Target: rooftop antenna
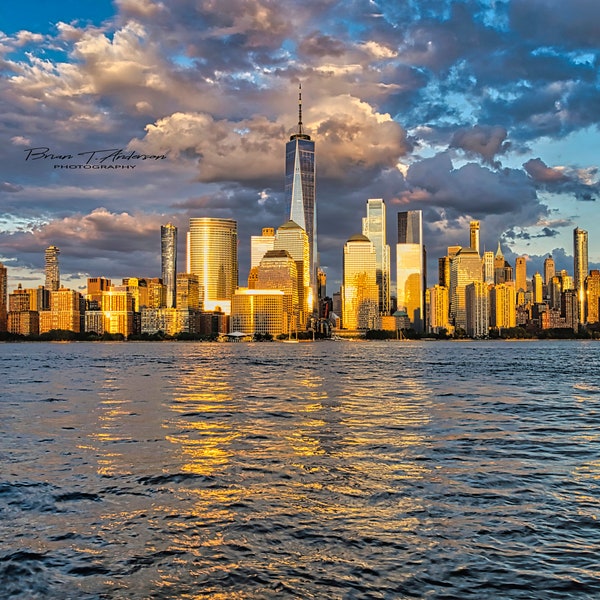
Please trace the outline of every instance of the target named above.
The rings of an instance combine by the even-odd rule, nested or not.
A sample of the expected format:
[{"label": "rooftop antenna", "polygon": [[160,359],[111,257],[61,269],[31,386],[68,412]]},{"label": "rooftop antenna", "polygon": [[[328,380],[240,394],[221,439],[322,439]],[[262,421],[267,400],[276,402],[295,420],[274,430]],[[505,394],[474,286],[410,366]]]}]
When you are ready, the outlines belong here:
[{"label": "rooftop antenna", "polygon": [[298,128],[298,132],[301,136],[303,134],[302,117],[302,102],[301,87],[301,83],[299,83],[299,96],[298,105],[299,115]]},{"label": "rooftop antenna", "polygon": [[294,134],[290,137],[290,141],[299,139],[304,140],[311,140],[310,136],[304,133],[303,129],[302,116],[302,104],[301,83],[299,83],[298,91],[298,132]]}]

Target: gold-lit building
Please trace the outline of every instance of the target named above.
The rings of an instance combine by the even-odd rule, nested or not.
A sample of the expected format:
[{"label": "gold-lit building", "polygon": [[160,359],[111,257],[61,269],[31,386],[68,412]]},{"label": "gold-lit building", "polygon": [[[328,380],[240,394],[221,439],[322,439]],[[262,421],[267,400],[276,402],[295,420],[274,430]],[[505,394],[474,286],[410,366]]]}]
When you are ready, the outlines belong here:
[{"label": "gold-lit building", "polygon": [[8,272],[6,267],[0,262],[0,332],[7,331],[7,301],[8,279]]},{"label": "gold-lit building", "polygon": [[190,273],[177,273],[176,294],[176,304],[177,308],[186,309],[184,308],[198,309],[202,309],[201,298],[201,291],[198,276]]},{"label": "gold-lit building", "polygon": [[377,283],[379,287],[379,312],[383,315],[389,315],[390,309],[391,294],[390,287],[390,247],[387,243],[386,239],[386,207],[383,199],[367,199],[367,216],[362,219],[362,232],[374,245],[377,263]]},{"label": "gold-lit building", "polygon": [[348,239],[344,247],[343,272],[343,282],[341,291],[342,309],[342,328],[350,330],[365,330],[378,328],[379,302],[379,291],[376,280],[376,270],[377,266],[375,249],[372,242],[365,236],[361,234],[357,234]]},{"label": "gold-lit building", "polygon": [[141,308],[149,306],[149,298],[148,283],[146,279],[133,277],[122,278],[122,286],[118,286],[118,289],[130,293],[134,302],[134,312],[140,312]]},{"label": "gold-lit building", "polygon": [[201,313],[199,309],[189,308],[148,308],[144,307],[141,311],[141,333],[146,334],[154,334],[160,332],[170,336],[173,336],[180,333],[189,333],[193,334],[200,333],[200,317]]},{"label": "gold-lit building", "polygon": [[580,322],[583,323],[585,319],[585,280],[588,275],[588,232],[578,227],[573,230],[574,268],[574,288],[577,292],[578,307],[578,311]]},{"label": "gold-lit building", "polygon": [[203,295],[202,302],[205,310],[210,311],[220,308],[224,313],[229,313],[233,294],[238,284],[237,221],[230,219],[201,217],[203,218],[191,218],[187,241],[187,259],[188,265],[187,272],[198,276]]},{"label": "gold-lit building", "polygon": [[532,280],[533,304],[539,304],[543,302],[543,280],[541,275],[538,271],[532,276]]},{"label": "gold-lit building", "polygon": [[461,328],[466,330],[467,326],[466,301],[466,294],[465,289],[468,284],[478,281],[482,281],[482,275],[481,260],[479,254],[473,248],[462,248],[452,259],[451,263],[450,286],[450,313],[451,321],[456,328]]},{"label": "gold-lit building", "polygon": [[61,251],[57,247],[52,245],[45,250],[45,288],[50,291],[58,291],[60,288],[60,279],[59,264],[58,257]]},{"label": "gold-lit building", "polygon": [[306,325],[308,317],[312,310],[313,306],[313,291],[310,284],[310,266],[309,239],[306,231],[293,221],[289,220],[277,229],[274,250],[286,250],[296,263],[297,276],[298,280],[298,300],[299,304],[298,317],[298,327],[304,329]]},{"label": "gold-lit building", "polygon": [[404,312],[408,315],[412,327],[419,332],[424,330],[425,312],[424,308],[426,283],[425,258],[425,251],[423,243],[422,220],[422,210],[417,210],[398,212],[398,242],[396,246],[396,280],[397,292],[396,299],[398,311]]},{"label": "gold-lit building", "polygon": [[251,236],[250,246],[251,254],[251,262],[250,267],[251,269],[257,267],[265,254],[270,250],[274,250],[275,236],[275,229],[271,227],[263,227],[261,236]]},{"label": "gold-lit building", "polygon": [[443,329],[449,332],[452,328],[449,322],[449,291],[447,287],[436,284],[427,290],[427,303],[429,311],[429,332],[438,333]]},{"label": "gold-lit building", "polygon": [[520,256],[516,258],[515,265],[515,291],[527,291],[527,283],[526,260],[526,256]]},{"label": "gold-lit building", "polygon": [[177,227],[170,223],[161,227],[161,280],[165,287],[165,297],[164,306],[167,308],[174,308],[176,304],[177,261]]},{"label": "gold-lit building", "polygon": [[66,330],[78,333],[82,331],[84,323],[84,300],[82,296],[79,292],[65,288],[60,288],[59,290],[50,292],[50,309],[39,312],[39,330],[40,334],[53,330]]},{"label": "gold-lit building", "polygon": [[490,285],[494,283],[495,270],[494,272],[495,262],[495,257],[493,251],[485,251],[483,254],[482,264],[483,274],[483,280]]},{"label": "gold-lit building", "polygon": [[490,287],[490,326],[494,328],[511,328],[516,326],[516,294],[514,284],[511,282]]},{"label": "gold-lit building", "polygon": [[37,335],[39,332],[39,313],[31,308],[31,297],[27,290],[23,290],[20,283],[18,289],[14,290],[9,296],[7,324],[7,329],[10,333],[22,335]]},{"label": "gold-lit building", "polygon": [[477,219],[470,222],[470,247],[476,250],[479,255],[480,252],[480,223]]},{"label": "gold-lit building", "polygon": [[586,299],[586,323],[591,324],[600,322],[600,271],[596,269],[592,269],[585,281]]},{"label": "gold-lit building", "polygon": [[257,277],[255,289],[266,289],[279,290],[284,293],[283,304],[284,322],[289,323],[293,329],[298,329],[300,322],[300,310],[298,286],[297,265],[287,250],[268,250],[263,257],[257,269]]},{"label": "gold-lit building", "polygon": [[102,292],[101,303],[101,309],[103,317],[103,333],[118,334],[128,337],[134,333],[134,300],[132,296],[129,292],[112,288],[111,290]]},{"label": "gold-lit building", "polygon": [[488,284],[481,280],[476,280],[469,283],[465,286],[466,322],[466,332],[470,337],[477,338],[481,338],[488,337],[489,331],[489,305]]},{"label": "gold-lit building", "polygon": [[248,334],[269,334],[275,337],[287,332],[284,319],[284,292],[280,290],[268,289],[238,289],[233,295],[230,322],[230,331]]}]

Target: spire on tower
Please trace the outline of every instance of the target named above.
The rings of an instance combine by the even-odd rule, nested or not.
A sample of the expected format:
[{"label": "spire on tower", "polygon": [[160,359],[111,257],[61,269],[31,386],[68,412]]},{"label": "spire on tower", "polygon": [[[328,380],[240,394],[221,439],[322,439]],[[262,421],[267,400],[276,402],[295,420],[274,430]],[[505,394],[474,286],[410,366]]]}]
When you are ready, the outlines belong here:
[{"label": "spire on tower", "polygon": [[290,138],[290,140],[298,139],[309,140],[311,139],[309,135],[305,134],[303,130],[302,115],[302,92],[301,83],[299,83],[298,90],[298,132],[294,134]]},{"label": "spire on tower", "polygon": [[298,128],[298,132],[301,136],[303,134],[302,119],[302,100],[301,87],[301,83],[299,83],[299,94],[298,107],[299,113]]}]

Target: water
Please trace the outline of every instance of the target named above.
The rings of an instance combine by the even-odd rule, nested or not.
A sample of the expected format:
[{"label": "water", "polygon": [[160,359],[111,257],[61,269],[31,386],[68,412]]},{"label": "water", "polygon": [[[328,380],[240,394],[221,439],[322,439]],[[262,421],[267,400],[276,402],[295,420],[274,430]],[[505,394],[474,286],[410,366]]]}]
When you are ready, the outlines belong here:
[{"label": "water", "polygon": [[0,597],[24,599],[214,599],[591,598],[600,598],[599,524],[600,512],[600,343],[558,342],[373,343],[325,342],[310,344],[97,343],[0,345]]}]

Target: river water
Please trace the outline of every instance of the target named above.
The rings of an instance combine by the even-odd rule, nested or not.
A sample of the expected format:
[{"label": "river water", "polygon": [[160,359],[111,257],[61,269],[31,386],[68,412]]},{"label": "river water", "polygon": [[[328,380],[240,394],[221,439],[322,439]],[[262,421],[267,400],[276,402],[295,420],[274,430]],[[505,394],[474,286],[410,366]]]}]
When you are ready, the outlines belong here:
[{"label": "river water", "polygon": [[298,599],[507,598],[600,598],[600,343],[571,341],[541,342],[331,342],[291,344],[127,343],[29,343],[0,345],[0,597],[23,599]]}]

